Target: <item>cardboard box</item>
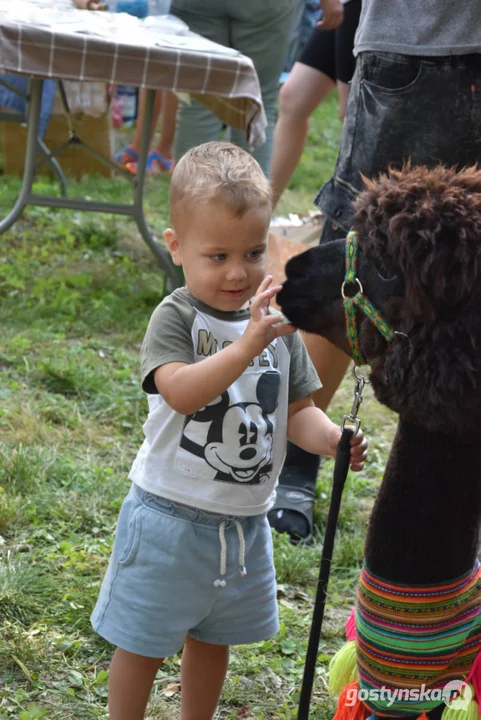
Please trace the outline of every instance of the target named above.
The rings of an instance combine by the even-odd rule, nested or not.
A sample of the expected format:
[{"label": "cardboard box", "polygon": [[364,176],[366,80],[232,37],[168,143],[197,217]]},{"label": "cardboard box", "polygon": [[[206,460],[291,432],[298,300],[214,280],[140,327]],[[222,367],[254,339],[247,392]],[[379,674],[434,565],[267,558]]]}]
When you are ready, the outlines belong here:
[{"label": "cardboard box", "polygon": [[[100,117],[91,117],[84,114],[73,116],[74,128],[79,137],[100,153],[111,159],[113,151],[113,134],[109,111]],[[3,156],[3,174],[23,175],[27,131],[25,127],[16,123],[2,122],[0,131],[1,135]],[[112,176],[113,171],[108,168],[78,145],[67,146],[56,158],[65,174],[80,179],[84,174],[95,173],[108,177]],[[66,141],[69,137],[69,128],[65,115],[52,115],[44,139],[45,144],[52,151]],[[39,170],[38,174],[54,176],[49,163],[44,163]]]}]

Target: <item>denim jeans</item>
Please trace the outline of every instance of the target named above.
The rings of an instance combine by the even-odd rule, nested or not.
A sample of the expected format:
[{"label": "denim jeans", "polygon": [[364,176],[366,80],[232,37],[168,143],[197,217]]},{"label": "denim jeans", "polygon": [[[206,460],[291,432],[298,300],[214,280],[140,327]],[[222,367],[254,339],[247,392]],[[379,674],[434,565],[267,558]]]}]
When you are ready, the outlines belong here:
[{"label": "denim jeans", "polygon": [[[283,68],[292,16],[296,6],[295,0],[173,0],[170,12],[186,22],[190,29],[218,43],[235,48],[252,59],[259,78],[263,101],[268,121],[266,142],[253,154],[267,175],[269,170],[274,128],[276,119],[279,78]],[[174,158],[179,159],[188,149],[200,143],[218,139],[222,126],[221,121],[209,110],[193,99],[190,105],[181,104],[178,112]],[[245,131],[229,129],[227,138],[242,148],[247,148]]]},{"label": "denim jeans", "polygon": [[432,167],[438,164],[464,166],[479,163],[481,159],[481,54],[435,57],[420,57],[386,53],[365,52],[359,55],[355,72],[351,85],[340,150],[333,177],[320,189],[315,201],[326,217],[321,242],[345,236],[351,226],[354,198],[363,188],[362,175],[372,177],[385,170],[390,165],[399,169],[409,159],[412,164]]}]

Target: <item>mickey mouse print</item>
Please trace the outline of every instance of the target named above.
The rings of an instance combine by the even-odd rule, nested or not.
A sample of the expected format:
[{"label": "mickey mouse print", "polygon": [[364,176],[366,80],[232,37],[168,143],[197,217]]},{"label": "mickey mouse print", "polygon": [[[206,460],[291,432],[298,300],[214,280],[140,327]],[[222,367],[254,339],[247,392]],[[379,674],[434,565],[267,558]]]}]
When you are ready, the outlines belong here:
[{"label": "mickey mouse print", "polygon": [[186,416],[176,460],[177,469],[219,481],[242,484],[259,485],[269,481],[272,470],[273,435],[275,430],[275,411],[279,401],[280,375],[276,370],[247,372],[225,392],[211,403],[193,414]]},{"label": "mickey mouse print", "polygon": [[220,312],[206,306],[191,296],[185,288],[179,288],[165,298],[152,315],[141,350],[142,386],[148,397],[149,414],[143,427],[145,439],[134,461],[128,477],[146,491],[178,503],[219,514],[240,516],[260,514],[268,511],[274,502],[277,479],[285,457],[289,403],[306,396],[321,387],[300,335],[295,333],[274,339],[258,356],[254,357],[240,377],[215,399],[188,416],[175,411],[158,392],[153,377],[156,368],[168,362],[201,362],[235,342],[243,335],[250,320],[249,308],[228,312]]}]

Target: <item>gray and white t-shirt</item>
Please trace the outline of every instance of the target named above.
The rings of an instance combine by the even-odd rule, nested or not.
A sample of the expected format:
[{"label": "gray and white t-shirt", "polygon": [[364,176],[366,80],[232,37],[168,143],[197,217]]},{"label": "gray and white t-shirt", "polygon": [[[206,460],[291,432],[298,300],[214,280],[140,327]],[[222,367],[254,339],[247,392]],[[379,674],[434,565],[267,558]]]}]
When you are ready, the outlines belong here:
[{"label": "gray and white t-shirt", "polygon": [[160,366],[171,362],[198,363],[242,336],[250,317],[249,309],[232,312],[218,312],[197,300],[183,287],[165,298],[152,315],[141,350],[142,387],[148,394],[149,414],[144,427],[145,440],[132,466],[129,478],[145,490],[177,502],[220,514],[247,516],[266,512],[274,502],[277,479],[285,456],[288,404],[309,395],[321,386],[299,333],[278,338],[255,359],[239,379],[210,404],[191,415],[186,416],[173,410],[157,392],[153,378],[154,372]]}]

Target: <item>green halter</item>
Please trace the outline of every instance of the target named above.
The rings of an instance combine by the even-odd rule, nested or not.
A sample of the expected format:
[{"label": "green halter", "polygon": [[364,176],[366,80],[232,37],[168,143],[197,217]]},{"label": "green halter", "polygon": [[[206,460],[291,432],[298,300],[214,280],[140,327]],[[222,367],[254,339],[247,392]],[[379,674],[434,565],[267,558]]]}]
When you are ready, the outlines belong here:
[{"label": "green halter", "polygon": [[[374,360],[368,361],[365,357],[360,348],[356,316],[357,310],[361,310],[373,324],[381,335],[389,342],[393,341],[394,333],[380,314],[364,294],[362,285],[357,275],[358,233],[350,230],[346,239],[346,271],[344,281],[341,288],[341,294],[343,299],[346,319],[346,333],[350,344],[351,354],[356,366],[372,364]],[[358,284],[358,291],[353,297],[345,296],[345,286],[354,283]]]}]

